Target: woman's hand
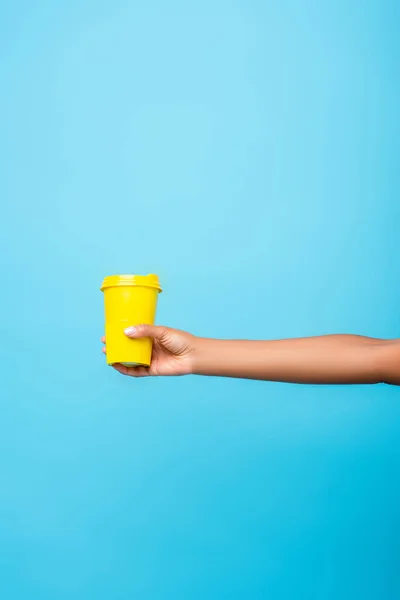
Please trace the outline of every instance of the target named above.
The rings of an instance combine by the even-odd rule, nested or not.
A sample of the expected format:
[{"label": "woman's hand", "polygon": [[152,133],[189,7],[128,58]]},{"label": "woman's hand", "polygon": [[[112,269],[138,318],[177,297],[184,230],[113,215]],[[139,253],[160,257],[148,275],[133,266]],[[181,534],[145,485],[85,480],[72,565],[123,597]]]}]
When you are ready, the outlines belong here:
[{"label": "woman's hand", "polygon": [[[123,374],[135,377],[185,375],[193,372],[193,363],[196,337],[186,332],[165,327],[150,325],[139,325],[134,327],[130,327],[125,330],[125,334],[132,339],[136,339],[145,337],[149,337],[153,339],[153,345],[152,358],[150,367],[139,366],[137,367],[128,367],[117,363],[113,365],[114,369]],[[101,342],[106,343],[106,339],[103,337]],[[106,347],[104,347],[102,352],[106,353]]]},{"label": "woman's hand", "polygon": [[315,384],[370,384],[384,382],[400,386],[400,340],[384,340],[352,335],[332,335],[308,338],[267,341],[235,340],[216,340],[195,337],[188,333],[168,328],[149,325],[140,325],[124,331],[132,339],[146,337],[154,338],[151,367],[127,367],[120,364],[113,365],[120,373],[134,377],[193,374],[211,376],[234,377],[272,381]]}]

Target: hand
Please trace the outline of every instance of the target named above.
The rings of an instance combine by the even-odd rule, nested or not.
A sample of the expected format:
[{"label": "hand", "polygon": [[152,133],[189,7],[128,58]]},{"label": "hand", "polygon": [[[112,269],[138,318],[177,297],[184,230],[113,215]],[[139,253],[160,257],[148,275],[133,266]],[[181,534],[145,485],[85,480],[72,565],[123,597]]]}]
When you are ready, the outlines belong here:
[{"label": "hand", "polygon": [[[134,377],[183,375],[193,373],[193,357],[195,349],[195,342],[197,338],[189,333],[161,326],[147,325],[139,325],[134,327],[130,327],[125,330],[125,334],[130,338],[135,339],[146,337],[153,337],[153,345],[152,358],[150,367],[139,366],[137,367],[128,367],[117,363],[113,365],[114,369],[123,374]],[[106,343],[106,339],[103,337],[101,342]],[[104,347],[102,352],[106,353],[106,347]]]}]

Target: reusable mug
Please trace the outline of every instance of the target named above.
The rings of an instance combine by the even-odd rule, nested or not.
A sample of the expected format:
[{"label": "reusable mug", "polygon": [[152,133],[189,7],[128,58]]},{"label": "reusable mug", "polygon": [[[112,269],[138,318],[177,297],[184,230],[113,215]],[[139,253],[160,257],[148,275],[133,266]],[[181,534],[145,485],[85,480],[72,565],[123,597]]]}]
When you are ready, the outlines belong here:
[{"label": "reusable mug", "polygon": [[131,339],[124,334],[124,328],[140,324],[154,324],[157,305],[158,295],[162,290],[157,275],[150,274],[146,276],[138,275],[116,275],[105,277],[100,290],[104,292],[105,322],[106,346],[107,350],[106,358],[109,365],[120,363],[127,366],[150,366],[153,340],[149,338]]}]

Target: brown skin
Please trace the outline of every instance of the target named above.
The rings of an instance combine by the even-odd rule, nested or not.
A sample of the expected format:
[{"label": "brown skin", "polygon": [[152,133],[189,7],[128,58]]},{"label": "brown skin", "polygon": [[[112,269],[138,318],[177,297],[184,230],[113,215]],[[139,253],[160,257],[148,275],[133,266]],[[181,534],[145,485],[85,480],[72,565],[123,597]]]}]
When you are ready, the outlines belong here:
[{"label": "brown skin", "polygon": [[125,375],[136,377],[181,375],[192,374],[311,384],[370,384],[382,382],[400,386],[400,340],[385,340],[353,335],[331,335],[316,337],[270,341],[230,340],[217,340],[196,337],[186,332],[165,327],[149,325],[139,325],[125,331],[129,338],[152,337],[154,341],[152,361],[150,367],[128,367],[118,364],[112,365],[116,370]]}]

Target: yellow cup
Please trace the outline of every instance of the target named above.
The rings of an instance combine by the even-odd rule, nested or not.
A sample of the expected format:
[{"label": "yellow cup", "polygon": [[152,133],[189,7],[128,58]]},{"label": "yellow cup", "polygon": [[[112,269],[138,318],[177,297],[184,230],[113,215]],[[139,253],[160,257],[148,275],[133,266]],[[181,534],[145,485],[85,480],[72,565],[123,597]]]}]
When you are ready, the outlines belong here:
[{"label": "yellow cup", "polygon": [[150,366],[152,350],[152,342],[151,338],[131,339],[124,334],[124,329],[129,326],[141,324],[154,324],[156,312],[158,295],[162,290],[157,275],[151,274],[146,276],[136,275],[117,275],[106,277],[102,284],[101,289],[104,293],[105,319],[105,329],[107,352],[107,364],[121,363],[127,366]]}]

